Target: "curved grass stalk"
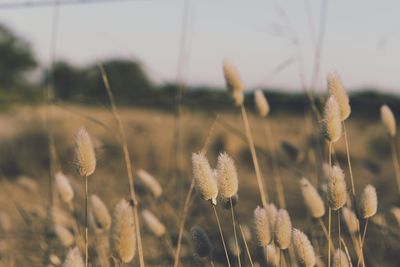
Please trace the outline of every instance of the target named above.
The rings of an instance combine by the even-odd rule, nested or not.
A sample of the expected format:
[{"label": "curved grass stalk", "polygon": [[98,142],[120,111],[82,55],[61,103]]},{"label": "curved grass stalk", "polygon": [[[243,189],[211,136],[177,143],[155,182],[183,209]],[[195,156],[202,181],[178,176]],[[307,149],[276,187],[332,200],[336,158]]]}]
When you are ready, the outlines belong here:
[{"label": "curved grass stalk", "polygon": [[260,194],[261,200],[264,207],[268,206],[267,205],[268,199],[268,195],[266,190],[264,189],[262,181],[262,177],[260,169],[256,152],[255,147],[250,128],[248,118],[246,112],[245,106],[243,104],[240,106],[242,118],[244,124],[246,137],[248,142],[251,153],[253,163],[256,175],[256,177]]},{"label": "curved grass stalk", "polygon": [[131,204],[133,211],[134,218],[135,224],[135,230],[137,237],[137,241],[139,258],[140,266],[143,267],[145,266],[144,259],[142,243],[138,210],[138,202],[133,181],[134,181],[132,164],[130,158],[126,137],[122,122],[117,109],[114,97],[108,79],[108,77],[103,66],[99,62],[99,67],[101,74],[110,102],[113,116],[117,123],[118,129],[122,144],[121,143],[128,179],[130,196]]}]

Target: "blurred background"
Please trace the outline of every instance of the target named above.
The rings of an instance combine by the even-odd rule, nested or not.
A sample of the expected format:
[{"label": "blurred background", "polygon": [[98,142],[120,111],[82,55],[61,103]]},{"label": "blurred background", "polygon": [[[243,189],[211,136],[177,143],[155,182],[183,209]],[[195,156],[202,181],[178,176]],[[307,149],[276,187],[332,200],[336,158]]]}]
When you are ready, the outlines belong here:
[{"label": "blurred background", "polygon": [[[366,0],[209,1],[187,0],[0,0],[0,174],[2,178],[0,185],[0,266],[45,266],[49,252],[63,260],[67,251],[53,234],[46,231],[47,208],[53,196],[57,213],[53,221],[73,230],[71,216],[56,195],[50,194],[48,183],[52,176],[49,143],[54,142],[59,168],[68,176],[76,195],[77,218],[83,220],[83,191],[81,178],[76,174],[73,157],[74,135],[83,124],[92,136],[99,165],[89,184],[90,192],[99,195],[110,211],[121,197],[128,197],[128,186],[115,122],[110,109],[110,103],[99,68],[102,64],[107,75],[127,133],[129,149],[135,169],[145,169],[158,179],[164,190],[161,200],[152,200],[138,181],[137,187],[142,208],[149,209],[166,224],[171,245],[177,241],[177,217],[192,178],[191,153],[199,151],[209,137],[208,157],[214,167],[219,152],[227,151],[235,161],[239,174],[238,220],[245,226],[251,227],[253,210],[259,203],[251,156],[245,138],[240,114],[227,93],[222,68],[223,61],[227,59],[237,67],[245,84],[245,102],[262,170],[272,202],[278,203],[273,183],[277,168],[285,188],[286,206],[292,217],[294,226],[311,235],[318,224],[306,214],[298,182],[304,176],[317,186],[323,181],[322,166],[326,159],[326,150],[310,106],[310,95],[320,111],[326,98],[326,76],[331,70],[339,73],[349,94],[352,112],[347,124],[357,194],[370,182],[377,188],[379,201],[378,219],[369,225],[365,250],[367,266],[399,266],[400,239],[399,235],[400,219],[392,214],[392,209],[400,204],[395,182],[389,140],[379,120],[381,104],[388,104],[397,118],[400,114],[399,89],[400,2],[395,0],[380,1]],[[186,230],[197,223],[205,228],[215,244],[214,258],[217,266],[224,266],[225,261],[212,211],[196,196],[191,205]],[[171,266],[173,261],[169,251],[144,227],[145,258],[148,266]],[[254,106],[253,92],[257,89],[263,90],[271,109],[267,119],[259,117]],[[182,266],[205,265],[193,258],[190,243],[183,239]],[[340,140],[335,146],[335,159],[348,174],[344,140]],[[320,244],[317,253],[322,261],[326,261],[323,235],[317,231],[312,241]],[[265,264],[265,259],[253,240],[248,242],[256,261]],[[224,221],[229,221],[229,211],[220,211]],[[230,225],[226,224],[223,229],[230,233]],[[131,266],[139,266],[136,257]],[[334,226],[334,236],[339,230]]]}]

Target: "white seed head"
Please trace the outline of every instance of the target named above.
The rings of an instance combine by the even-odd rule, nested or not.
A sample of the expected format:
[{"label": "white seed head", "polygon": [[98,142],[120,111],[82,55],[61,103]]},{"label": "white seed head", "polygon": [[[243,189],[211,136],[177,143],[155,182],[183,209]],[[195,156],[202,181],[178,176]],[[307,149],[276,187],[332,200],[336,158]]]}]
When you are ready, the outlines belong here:
[{"label": "white seed head", "polygon": [[325,213],[325,208],[324,203],[318,192],[312,184],[306,178],[302,178],[300,181],[300,185],[303,198],[306,206],[308,210],[313,218],[318,218],[322,217]]},{"label": "white seed head", "polygon": [[254,230],[256,238],[256,240],[259,246],[265,246],[269,244],[271,242],[272,238],[270,225],[269,223],[267,210],[265,208],[257,207],[254,211]]},{"label": "white seed head", "polygon": [[269,114],[270,108],[269,104],[264,94],[261,90],[256,90],[254,93],[254,99],[258,112],[261,117],[265,117]]},{"label": "white seed head", "polygon": [[292,234],[293,240],[292,240],[295,253],[297,261],[300,266],[308,267],[312,267],[316,265],[316,260],[314,250],[309,240],[305,234],[299,230],[297,229],[293,229]]},{"label": "white seed head", "polygon": [[333,267],[348,267],[352,266],[349,262],[346,254],[341,250],[337,249],[334,255],[333,262]]},{"label": "white seed head", "polygon": [[344,206],[347,200],[347,192],[345,180],[343,171],[338,165],[334,165],[331,170],[327,188],[328,199],[328,203],[332,210],[337,210]]},{"label": "white seed head", "polygon": [[121,199],[116,206],[114,210],[113,218],[111,229],[111,241],[114,254],[123,262],[128,263],[132,260],[135,254],[136,250],[136,237],[134,219],[132,208],[129,204],[125,199]]},{"label": "white seed head", "polygon": [[375,215],[377,211],[378,203],[377,195],[375,187],[369,184],[364,189],[361,196],[360,203],[360,215],[365,219],[369,218]]},{"label": "white seed head", "polygon": [[85,128],[81,127],[78,131],[76,135],[75,142],[75,154],[78,172],[82,177],[86,177],[91,175],[95,171],[96,165],[96,160],[95,153],[91,138]]},{"label": "white seed head", "polygon": [[342,123],[339,105],[335,97],[334,96],[330,96],[325,105],[324,116],[322,123],[322,131],[326,139],[330,142],[335,142],[339,140],[342,134],[342,128],[341,121]]},{"label": "white seed head", "polygon": [[75,248],[70,249],[62,266],[63,267],[84,267],[85,265],[78,247],[73,247]]},{"label": "white seed head", "polygon": [[280,209],[277,214],[276,220],[275,223],[274,240],[277,246],[282,250],[287,249],[289,246],[291,242],[292,228],[291,220],[289,215],[287,211],[283,209]]},{"label": "white seed head", "polygon": [[58,238],[64,247],[69,247],[74,244],[75,239],[74,238],[74,237],[70,231],[68,229],[61,225],[55,225],[54,228],[54,230]]},{"label": "white seed head", "polygon": [[195,181],[195,186],[201,197],[205,200],[209,200],[216,206],[216,199],[218,195],[218,188],[216,179],[213,171],[209,164],[208,160],[203,154],[199,153],[193,153],[192,156],[193,174]]},{"label": "white seed head", "polygon": [[197,256],[202,258],[204,257],[208,257],[211,255],[212,249],[213,249],[212,244],[208,236],[201,226],[195,226],[191,228],[190,233],[191,231],[192,244],[194,248],[194,250]]},{"label": "white seed head", "polygon": [[57,172],[55,176],[56,187],[62,200],[66,203],[68,204],[72,201],[74,196],[74,192],[68,179],[62,172]]},{"label": "white seed head", "polygon": [[96,227],[97,227],[103,230],[107,231],[110,229],[111,225],[111,217],[109,212],[106,206],[102,200],[96,195],[92,194],[94,195],[91,195],[91,201],[93,217]]},{"label": "white seed head", "polygon": [[233,159],[226,153],[221,153],[218,157],[218,161],[217,165],[216,174],[218,189],[220,196],[225,199],[228,199],[232,197],[237,194],[238,188],[238,178],[236,168]]},{"label": "white seed head", "polygon": [[263,251],[264,251],[264,255],[266,259],[267,265],[269,267],[279,267],[280,265],[280,251],[274,244],[270,244],[266,246]]},{"label": "white seed head", "polygon": [[162,222],[160,222],[158,218],[150,211],[145,209],[145,210],[142,211],[142,216],[145,224],[150,231],[157,237],[162,237],[166,232],[166,228]]},{"label": "white seed head", "polygon": [[350,233],[356,233],[358,230],[359,223],[357,217],[353,211],[346,207],[343,207],[343,218],[345,222]]},{"label": "white seed head", "polygon": [[393,113],[390,108],[386,105],[383,105],[381,108],[380,113],[381,111],[381,119],[386,129],[390,136],[395,136],[396,134],[396,121]]},{"label": "white seed head", "polygon": [[162,190],[163,191],[161,186],[155,177],[150,174],[144,170],[142,169],[141,169],[137,171],[137,174],[141,183],[145,186],[147,190],[151,192],[155,198],[159,198],[162,194]]},{"label": "white seed head", "polygon": [[244,88],[244,85],[237,70],[231,63],[226,60],[224,60],[223,65],[223,70],[226,83],[226,84],[228,88],[231,93],[237,107],[243,104],[244,98],[243,92]]},{"label": "white seed head", "polygon": [[347,93],[343,85],[340,77],[338,73],[334,72],[328,74],[327,80],[328,88],[329,95],[334,96],[335,96],[339,105],[340,110],[341,118],[342,121],[346,120],[349,116],[351,112],[351,108],[349,102],[349,98]]}]

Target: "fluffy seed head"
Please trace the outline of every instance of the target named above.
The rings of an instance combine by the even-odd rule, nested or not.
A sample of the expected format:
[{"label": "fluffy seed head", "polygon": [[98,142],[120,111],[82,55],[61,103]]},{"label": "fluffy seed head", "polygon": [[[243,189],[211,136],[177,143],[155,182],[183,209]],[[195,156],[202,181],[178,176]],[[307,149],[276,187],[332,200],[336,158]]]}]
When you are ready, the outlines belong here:
[{"label": "fluffy seed head", "polygon": [[335,142],[339,140],[342,134],[341,116],[340,111],[339,105],[335,97],[334,96],[330,96],[325,105],[324,116],[324,118],[322,122],[322,131],[326,139],[330,142]]},{"label": "fluffy seed head", "polygon": [[106,231],[110,229],[111,223],[111,217],[109,212],[106,206],[102,200],[96,195],[91,195],[91,199],[90,197],[92,208],[93,216],[96,226],[101,229]]},{"label": "fluffy seed head", "polygon": [[283,250],[288,248],[291,242],[292,226],[290,217],[287,211],[283,209],[280,209],[277,214],[276,220],[275,223],[274,240],[276,244],[279,248]]},{"label": "fluffy seed head", "polygon": [[216,206],[216,200],[218,193],[218,188],[214,173],[207,159],[203,154],[199,153],[192,153],[193,177],[194,175],[196,189],[204,200],[210,200]]},{"label": "fluffy seed head", "polygon": [[377,195],[375,187],[369,184],[364,189],[361,196],[360,203],[360,215],[365,219],[369,218],[375,215],[377,211],[378,202]]},{"label": "fluffy seed head", "polygon": [[356,233],[358,230],[358,221],[357,217],[353,211],[346,207],[344,207],[343,210],[343,218],[345,222],[350,233]]},{"label": "fluffy seed head", "polygon": [[128,202],[124,199],[121,199],[116,206],[114,210],[112,223],[111,230],[111,241],[114,254],[124,263],[129,263],[133,258],[135,254],[136,250],[136,238],[134,220],[132,209]]},{"label": "fluffy seed head", "polygon": [[74,244],[74,237],[70,231],[68,229],[61,225],[55,225],[54,228],[56,234],[58,238],[64,247],[68,247]]},{"label": "fluffy seed head", "polygon": [[327,188],[328,199],[328,203],[332,210],[337,210],[344,206],[347,200],[347,193],[345,180],[343,171],[338,165],[334,165],[331,170]]},{"label": "fluffy seed head", "polygon": [[255,232],[256,240],[259,246],[265,246],[269,244],[271,242],[272,238],[270,226],[268,218],[267,210],[265,208],[257,207],[254,211],[254,228]]},{"label": "fluffy seed head", "polygon": [[312,217],[316,218],[320,218],[321,217],[325,214],[325,207],[322,199],[317,191],[314,187],[306,178],[302,178],[300,181],[300,185],[303,198],[306,206]]},{"label": "fluffy seed head", "polygon": [[62,200],[66,203],[71,203],[71,200],[72,202],[74,196],[74,192],[68,179],[62,172],[59,172],[55,174],[56,187]]},{"label": "fluffy seed head", "polygon": [[293,240],[292,240],[294,248],[297,261],[298,262],[300,266],[308,267],[312,267],[316,265],[316,260],[314,250],[309,240],[305,234],[299,230],[297,229],[293,229],[292,234]]},{"label": "fluffy seed head", "polygon": [[268,267],[279,267],[280,265],[280,251],[276,247],[274,244],[268,244],[264,249],[264,255],[266,259]]},{"label": "fluffy seed head", "polygon": [[235,105],[238,106],[242,105],[244,100],[243,89],[244,91],[244,85],[237,70],[231,63],[226,60],[224,60],[223,65],[224,76],[225,78],[226,84],[229,90],[230,91],[235,102]]},{"label": "fluffy seed head", "polygon": [[212,244],[208,236],[201,226],[193,226],[190,231],[191,233],[192,243],[195,253],[198,257],[208,257],[211,255],[212,249]]},{"label": "fluffy seed head", "polygon": [[151,232],[157,237],[161,237],[166,233],[166,229],[163,223],[161,223],[157,217],[151,212],[148,210],[143,210],[142,212],[142,216],[146,225]]},{"label": "fluffy seed head", "polygon": [[63,267],[84,267],[85,265],[78,247],[73,247],[75,248],[70,249],[62,266]]},{"label": "fluffy seed head", "polygon": [[338,266],[344,267],[348,267],[352,266],[349,262],[346,254],[341,250],[337,249],[334,255],[333,262],[333,266],[336,267],[340,267]]},{"label": "fluffy seed head", "polygon": [[254,99],[258,112],[261,117],[265,117],[269,114],[270,108],[269,104],[264,94],[261,90],[256,90],[254,93]]},{"label": "fluffy seed head", "polygon": [[233,160],[228,154],[224,152],[218,156],[218,160],[216,172],[216,176],[218,185],[218,189],[219,193],[222,198],[228,199],[232,197],[237,193],[238,189],[238,180],[236,168]]},{"label": "fluffy seed head", "polygon": [[380,113],[381,111],[381,119],[388,132],[390,136],[395,136],[396,134],[396,121],[393,113],[390,108],[386,105],[383,105],[381,108]]},{"label": "fluffy seed head", "polygon": [[91,175],[95,170],[96,164],[96,160],[95,153],[91,138],[85,128],[81,127],[78,131],[76,135],[75,142],[75,155],[77,164],[77,168],[79,173],[82,177],[86,177]]},{"label": "fluffy seed head", "polygon": [[155,177],[150,174],[144,170],[142,169],[141,169],[137,171],[137,174],[141,183],[145,186],[147,190],[151,192],[155,198],[159,198],[162,194],[162,190],[163,191],[161,186]]},{"label": "fluffy seed head", "polygon": [[327,80],[328,88],[329,95],[334,96],[335,96],[339,105],[340,110],[341,118],[342,121],[346,120],[349,116],[351,112],[351,108],[349,102],[349,98],[347,93],[343,85],[340,77],[338,73],[334,72],[328,74]]}]

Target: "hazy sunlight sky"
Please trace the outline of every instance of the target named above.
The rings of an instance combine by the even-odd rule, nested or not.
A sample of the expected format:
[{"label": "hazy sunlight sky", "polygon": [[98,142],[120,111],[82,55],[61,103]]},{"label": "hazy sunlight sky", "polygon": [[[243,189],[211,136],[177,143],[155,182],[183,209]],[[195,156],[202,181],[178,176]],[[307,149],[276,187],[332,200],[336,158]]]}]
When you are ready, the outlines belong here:
[{"label": "hazy sunlight sky", "polygon": [[[292,44],[288,35],[288,22],[299,40],[300,48],[299,52],[303,58],[306,77],[310,79],[314,59],[313,55],[315,39],[318,34],[321,0],[250,1],[214,0],[190,0],[190,20],[187,46],[188,52],[185,78],[191,84],[224,85],[221,64],[224,58],[230,59],[239,69],[248,88],[254,88],[259,86],[278,87],[300,90],[299,67],[296,47]],[[140,60],[153,80],[158,82],[173,81],[176,76],[184,0],[170,0],[166,1],[140,0],[141,1],[65,6],[61,6],[57,47],[57,58],[66,60],[76,64],[88,64],[95,60],[114,56]],[[400,0],[328,0],[325,35],[323,42],[321,84],[327,71],[338,70],[348,88],[374,87],[393,92],[400,92]],[[5,24],[32,43],[35,52],[43,66],[49,62],[49,49],[52,15],[55,10],[51,7],[46,8],[0,9],[0,22]],[[291,58],[295,59],[289,66],[276,75],[270,75],[278,65]],[[289,22],[285,21],[279,13],[277,4],[286,13]],[[307,2],[311,13],[312,28],[307,14]],[[12,1],[1,0],[0,3]]]}]

